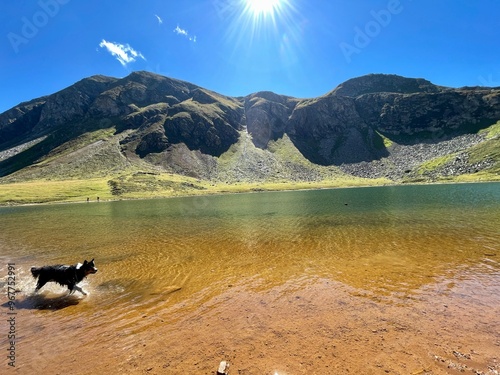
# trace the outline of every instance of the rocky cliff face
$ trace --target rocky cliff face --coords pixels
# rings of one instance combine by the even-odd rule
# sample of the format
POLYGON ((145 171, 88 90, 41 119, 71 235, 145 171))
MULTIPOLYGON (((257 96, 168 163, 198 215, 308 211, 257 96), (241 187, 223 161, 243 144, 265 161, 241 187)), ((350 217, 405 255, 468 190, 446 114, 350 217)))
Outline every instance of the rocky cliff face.
POLYGON ((269 92, 260 92, 247 96, 244 100, 247 130, 252 135, 253 143, 260 148, 265 149, 270 141, 279 139, 285 134, 290 116, 299 100, 269 92))
POLYGON ((357 110, 367 123, 372 127, 388 137, 406 143, 413 143, 428 140, 433 140, 437 141, 462 134, 476 132, 480 129, 495 122, 500 114, 498 103, 500 96, 500 90, 476 89, 459 89, 457 90, 448 90, 437 93, 422 93, 405 95, 385 94, 369 94, 356 98, 356 104, 357 110))
POLYGON ((496 122, 500 117, 500 89, 474 88, 448 89, 432 85, 427 81, 418 79, 414 80, 395 76, 372 75, 346 82, 330 93, 320 98, 299 103, 290 117, 287 129, 288 133, 299 150, 311 160, 317 163, 327 165, 340 165, 375 160, 387 156, 389 151, 384 144, 384 137, 400 144, 437 143, 465 134, 474 133, 496 122))
POLYGON ((21 150, 0 159, 0 176, 7 175, 41 160, 62 145, 90 132, 111 127, 120 137, 120 152, 127 158, 137 158, 165 168, 180 161, 171 155, 184 147, 195 153, 182 162, 180 173, 188 173, 191 164, 200 171, 213 163, 209 157, 220 157, 240 140, 243 133, 248 133, 257 149, 267 150, 270 143, 287 136, 304 157, 313 163, 321 165, 347 165, 380 160, 391 155, 391 142, 398 145, 435 144, 468 134, 472 134, 500 120, 500 88, 485 88, 481 87, 454 89, 437 86, 423 79, 413 79, 390 75, 370 75, 349 80, 322 97, 302 100, 266 92, 255 93, 243 98, 227 97, 189 83, 146 72, 135 72, 122 79, 93 75, 57 93, 21 104, 0 115, 0 152, 15 149, 21 150), (17 146, 30 143, 29 149, 17 146))
POLYGON ((321 98, 300 103, 295 110, 291 117, 286 131, 298 149, 310 160, 318 164, 325 165, 362 162, 379 158, 386 154, 381 137, 376 132, 360 115, 357 110, 355 98, 343 96, 326 96, 321 98))

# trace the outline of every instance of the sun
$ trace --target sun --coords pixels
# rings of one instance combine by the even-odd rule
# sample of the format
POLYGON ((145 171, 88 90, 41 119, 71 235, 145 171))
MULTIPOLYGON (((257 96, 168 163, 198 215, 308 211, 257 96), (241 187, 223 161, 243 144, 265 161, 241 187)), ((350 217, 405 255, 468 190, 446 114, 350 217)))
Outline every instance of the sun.
POLYGON ((293 50, 299 43, 300 35, 296 35, 302 22, 299 10, 295 6, 295 0, 226 0, 223 2, 235 5, 224 11, 228 18, 225 42, 231 45, 234 49, 234 56, 245 54, 245 61, 259 61, 256 65, 259 70, 262 66, 261 62, 269 58, 268 53, 272 52, 280 56, 275 58, 283 58, 290 62, 293 50))
POLYGON ((275 12, 279 11, 280 5, 281 7, 282 0, 244 0, 245 4, 245 11, 250 14, 254 17, 257 18, 270 16, 273 17, 275 12))

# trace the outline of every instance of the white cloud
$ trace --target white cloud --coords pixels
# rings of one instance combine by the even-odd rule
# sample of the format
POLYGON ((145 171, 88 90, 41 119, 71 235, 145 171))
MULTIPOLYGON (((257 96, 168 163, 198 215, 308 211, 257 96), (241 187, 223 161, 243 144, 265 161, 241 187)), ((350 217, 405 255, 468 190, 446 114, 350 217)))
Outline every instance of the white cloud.
POLYGON ((175 29, 172 31, 179 35, 181 35, 187 38, 191 41, 196 42, 196 36, 190 36, 189 32, 186 30, 179 27, 179 25, 177 25, 175 29))
POLYGON ((157 19, 159 24, 161 25, 163 22, 162 18, 159 16, 155 14, 155 16, 157 19))
POLYGON ((177 26, 173 31, 179 35, 183 35, 187 37, 188 35, 188 34, 187 30, 181 29, 177 24, 177 26))
POLYGON ((99 46, 102 48, 106 48, 109 53, 113 56, 125 67, 128 63, 135 62, 137 58, 141 58, 144 60, 146 60, 144 56, 139 52, 135 50, 128 44, 123 45, 118 43, 109 42, 103 39, 99 46))

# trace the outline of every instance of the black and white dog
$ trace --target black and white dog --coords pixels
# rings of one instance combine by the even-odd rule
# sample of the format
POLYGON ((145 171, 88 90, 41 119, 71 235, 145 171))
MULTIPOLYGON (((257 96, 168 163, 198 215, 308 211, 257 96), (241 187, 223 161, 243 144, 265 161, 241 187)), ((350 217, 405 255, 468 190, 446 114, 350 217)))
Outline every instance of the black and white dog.
POLYGON ((35 293, 48 282, 55 282, 63 286, 67 286, 71 295, 76 290, 85 295, 89 294, 77 285, 79 283, 90 274, 95 274, 98 270, 95 266, 93 258, 89 263, 86 259, 83 264, 79 263, 71 266, 63 265, 58 265, 38 267, 31 267, 31 272, 34 278, 38 278, 35 293))

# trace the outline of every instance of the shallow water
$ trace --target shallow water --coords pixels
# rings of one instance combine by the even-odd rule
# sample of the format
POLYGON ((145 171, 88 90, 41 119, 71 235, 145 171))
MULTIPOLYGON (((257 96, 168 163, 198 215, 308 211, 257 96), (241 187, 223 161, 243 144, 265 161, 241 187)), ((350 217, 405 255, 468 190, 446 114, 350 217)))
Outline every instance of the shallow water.
MULTIPOLYGON (((16 302, 18 337, 17 360, 19 372, 46 363, 59 352, 83 345, 96 345, 119 355, 136 347, 138 334, 180 321, 190 313, 207 314, 225 302, 213 303, 230 289, 263 294, 286 285, 288 291, 301 289, 318 280, 330 280, 346 287, 354 297, 398 307, 429 293, 439 285, 439 294, 452 291, 462 279, 468 286, 462 298, 472 300, 479 294, 485 306, 498 306, 499 296, 495 294, 500 284, 500 183, 481 184, 385 187, 228 195, 219 196, 0 208, 0 274, 6 291, 7 263, 15 263, 16 272, 16 302), (45 286, 37 297, 31 294, 35 284, 28 272, 31 265, 70 264, 94 258, 99 271, 81 284, 91 294, 84 299, 77 293, 71 296, 64 295, 64 289, 52 284, 45 286), (69 334, 73 335, 70 343, 64 338, 69 334), (205 312, 199 306, 211 306, 205 312)), ((7 346, 3 331, 0 344, 7 346)), ((2 309, 5 313, 8 307, 4 302, 2 309)))

